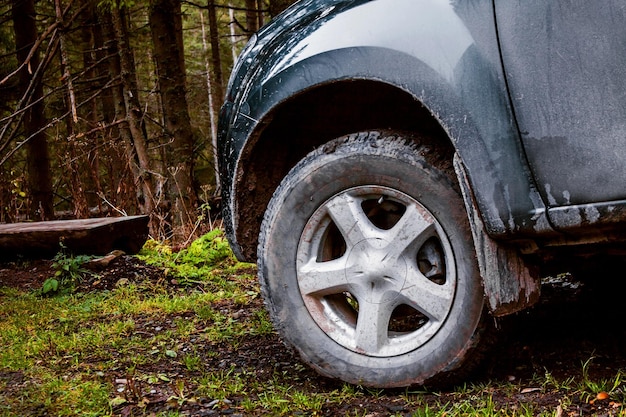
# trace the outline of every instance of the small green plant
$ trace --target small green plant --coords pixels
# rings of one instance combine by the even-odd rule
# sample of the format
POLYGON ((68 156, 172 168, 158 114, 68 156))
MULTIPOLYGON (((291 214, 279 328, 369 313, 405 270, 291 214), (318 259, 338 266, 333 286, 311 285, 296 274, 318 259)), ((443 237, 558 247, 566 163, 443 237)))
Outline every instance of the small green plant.
POLYGON ((545 369, 545 373, 543 379, 540 383, 543 389, 551 389, 559 391, 568 391, 573 389, 574 379, 576 379, 572 376, 563 380, 559 379, 553 376, 552 373, 545 369))
POLYGON ((622 385, 623 379, 622 371, 620 369, 613 378, 596 380, 590 376, 590 366, 595 358, 592 356, 582 364, 582 380, 580 384, 581 397, 587 401, 591 400, 601 393, 605 393, 609 395, 615 394, 622 385))
POLYGON ((184 381, 182 380, 177 380, 172 386, 174 393, 168 400, 168 402, 176 402, 180 406, 181 406, 192 399, 188 396, 184 381))
POLYGON ((188 371, 198 371, 202 369, 202 359, 196 352, 189 354, 185 354, 182 358, 182 362, 185 367, 188 371))
POLYGON ((83 255, 78 255, 74 256, 67 253, 67 247, 61 243, 61 250, 54 256, 52 267, 55 271, 53 276, 44 281, 42 288, 42 294, 46 294, 55 293, 61 289, 73 289, 78 283, 82 281, 85 275, 92 272, 84 268, 84 264, 93 258, 93 256, 83 255))

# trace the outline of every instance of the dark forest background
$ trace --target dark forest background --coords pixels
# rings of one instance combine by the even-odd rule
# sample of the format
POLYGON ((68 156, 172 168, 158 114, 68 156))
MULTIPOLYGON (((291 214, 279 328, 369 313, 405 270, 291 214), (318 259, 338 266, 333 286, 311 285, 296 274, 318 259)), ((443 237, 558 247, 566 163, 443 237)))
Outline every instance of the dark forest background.
POLYGON ((233 62, 249 37, 295 0, 38 0, 0 0, 0 223, 140 214, 150 214, 150 234, 153 239, 181 242, 189 241, 199 234, 219 204, 219 179, 216 172, 215 149, 217 116, 233 62))

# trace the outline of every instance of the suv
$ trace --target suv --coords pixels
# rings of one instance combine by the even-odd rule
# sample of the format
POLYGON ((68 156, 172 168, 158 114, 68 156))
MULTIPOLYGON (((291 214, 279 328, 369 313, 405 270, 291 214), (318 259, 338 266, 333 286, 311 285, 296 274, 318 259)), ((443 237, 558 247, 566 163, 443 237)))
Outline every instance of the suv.
POLYGON ((482 356, 494 318, 526 309, 538 300, 543 275, 590 266, 595 257, 611 253, 623 255, 626 227, 626 9, 621 0, 608 0, 599 7, 593 2, 489 0, 301 0, 251 38, 234 67, 220 117, 219 146, 224 225, 231 246, 239 260, 258 260, 259 281, 270 317, 286 343, 321 374, 370 387, 398 387, 416 384, 447 385, 462 380, 482 356))

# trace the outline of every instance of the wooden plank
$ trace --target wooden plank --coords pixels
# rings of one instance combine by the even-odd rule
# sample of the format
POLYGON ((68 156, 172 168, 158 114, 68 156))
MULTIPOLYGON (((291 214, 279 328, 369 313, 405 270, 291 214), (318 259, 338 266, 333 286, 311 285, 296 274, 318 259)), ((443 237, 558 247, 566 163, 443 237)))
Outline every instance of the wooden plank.
POLYGON ((87 219, 0 224, 0 256, 4 258, 17 256, 34 257, 43 257, 53 255, 59 251, 61 241, 71 253, 78 254, 103 255, 113 250, 118 249, 132 255, 139 251, 147 239, 149 216, 136 216, 99 218, 87 219))

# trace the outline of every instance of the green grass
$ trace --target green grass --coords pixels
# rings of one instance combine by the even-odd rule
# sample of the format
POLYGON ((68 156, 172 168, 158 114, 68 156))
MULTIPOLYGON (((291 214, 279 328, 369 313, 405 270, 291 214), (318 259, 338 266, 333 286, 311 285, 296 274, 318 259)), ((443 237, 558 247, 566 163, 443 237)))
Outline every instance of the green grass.
MULTIPOLYGON (((106 291, 62 291, 53 296, 42 296, 41 291, 25 291, 0 286, 0 416, 48 415, 59 416, 117 416, 127 412, 133 415, 168 416, 186 415, 184 409, 202 403, 204 407, 247 415, 324 415, 329 408, 344 416, 388 415, 424 417, 475 416, 556 416, 556 405, 547 408, 520 400, 522 385, 512 382, 469 384, 448 392, 370 390, 342 383, 324 383, 295 358, 288 364, 259 368, 237 364, 237 350, 264 338, 276 338, 269 319, 260 301, 254 266, 235 261, 220 231, 213 231, 176 254, 165 245, 150 241, 138 257, 163 269, 164 279, 157 282, 139 279, 106 291), (234 352, 229 359, 220 357, 220 348, 234 352), (373 403, 386 404, 372 412, 373 403)), ((616 405, 607 415, 624 415, 625 390, 621 370, 612 378, 598 380, 590 376, 591 359, 581 365, 579 377, 560 380, 546 371, 527 383, 543 392, 558 396, 563 417, 573 408, 573 402, 592 402, 598 392, 605 391, 616 405)))

